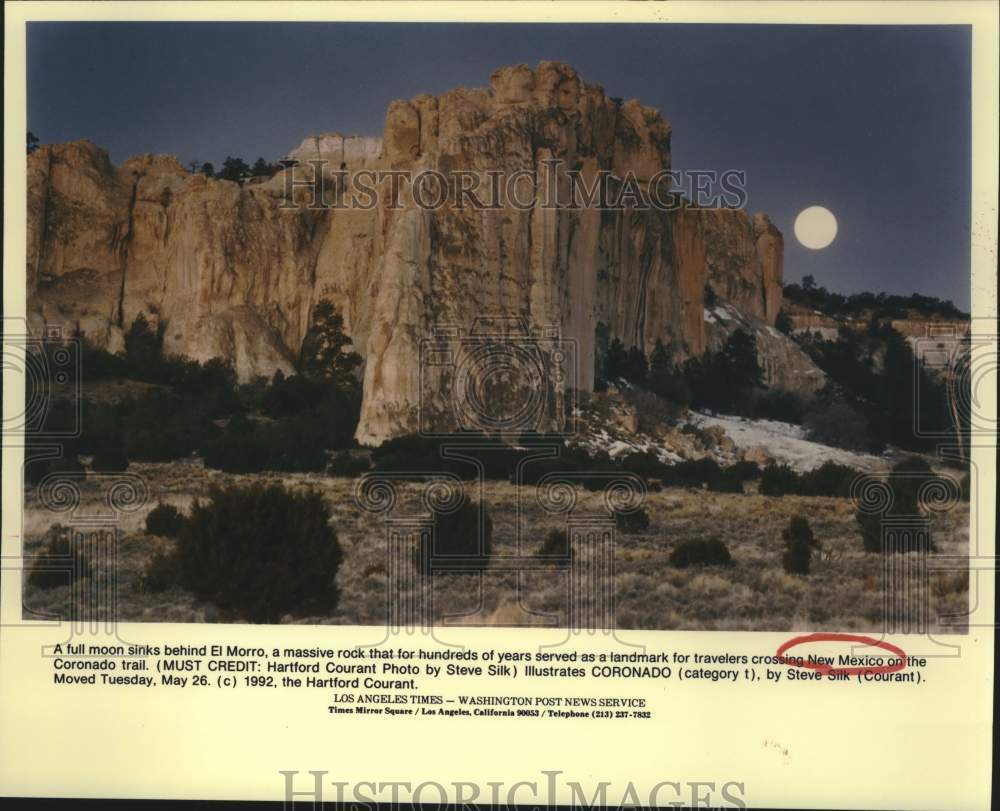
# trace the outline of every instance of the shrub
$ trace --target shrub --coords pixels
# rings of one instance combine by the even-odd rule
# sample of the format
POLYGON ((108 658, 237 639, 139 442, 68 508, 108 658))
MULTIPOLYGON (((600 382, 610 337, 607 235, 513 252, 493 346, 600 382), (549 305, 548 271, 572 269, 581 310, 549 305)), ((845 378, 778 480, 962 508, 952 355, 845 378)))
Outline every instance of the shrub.
POLYGON ((414 562, 420 572, 428 574, 433 566, 434 570, 450 569, 474 574, 477 569, 462 568, 462 561, 455 558, 476 558, 484 565, 492 551, 492 519, 486 508, 482 506, 482 522, 480 522, 480 507, 463 494, 459 507, 451 512, 435 514, 433 539, 423 535, 419 548, 415 550, 414 562))
MULTIPOLYGON (((76 429, 80 427, 80 417, 78 413, 78 407, 87 403, 80 404, 68 398, 58 397, 52 401, 48 408, 41 425, 32 426, 32 430, 25 432, 37 439, 37 433, 57 433, 67 437, 75 433, 76 429)), ((33 392, 37 389, 30 377, 25 382, 26 388, 33 392)), ((37 394, 26 394, 26 400, 39 395, 37 394)), ((68 439, 61 439, 64 448, 68 439)), ((40 396, 46 397, 49 393, 45 393, 40 396)))
POLYGON ((737 327, 728 337, 719 352, 706 352, 701 358, 693 357, 685 361, 683 368, 684 379, 692 393, 692 404, 697 408, 726 413, 747 415, 752 413, 752 405, 762 384, 763 373, 759 363, 754 334, 737 327))
POLYGON ((759 478, 761 474, 761 470, 755 462, 744 460, 735 463, 726 469, 726 473, 739 478, 742 482, 759 478))
POLYGON ((707 486, 709 490, 716 492, 731 493, 739 493, 743 492, 743 479, 731 472, 731 467, 721 471, 719 476, 709 482, 707 486))
MULTIPOLYGON (((550 458, 536 458, 527 463, 522 471, 523 483, 529 485, 537 484, 545 475, 555 472, 559 473, 568 472, 582 474, 615 472, 620 468, 606 452, 597 452, 592 455, 584 447, 576 445, 570 446, 564 445, 558 448, 558 455, 550 458)), ((608 483, 607 478, 602 476, 589 476, 583 475, 580 482, 584 489, 595 491, 603 489, 608 483)), ((517 458, 508 467, 510 474, 509 478, 512 482, 517 458)))
MULTIPOLYGON (((252 622, 276 622, 286 613, 304 614, 329 612, 336 605, 338 594, 335 578, 343 556, 335 532, 329 524, 330 514, 318 493, 294 493, 281 486, 256 484, 246 487, 211 488, 209 503, 195 502, 178 535, 176 554, 176 577, 182 587, 252 622)), ((158 563, 159 571, 148 572, 154 576, 170 571, 173 561, 158 563)))
POLYGON ((131 379, 157 383, 166 382, 166 367, 162 352, 163 321, 155 331, 144 314, 140 311, 124 336, 125 346, 125 366, 127 374, 131 379))
POLYGON ((78 335, 80 342, 80 371, 83 381, 124 377, 127 373, 127 363, 124 354, 112 354, 105 350, 94 345, 82 335, 78 335))
POLYGON ((312 443, 325 450, 351 448, 356 446, 354 435, 359 420, 361 403, 360 388, 341 390, 330 384, 327 388, 323 398, 318 405, 280 423, 285 429, 294 433, 304 442, 312 443))
POLYGON ((86 470, 70 447, 63 447, 62 455, 57 458, 40 459, 38 451, 33 451, 32 442, 30 438, 25 450, 24 481, 26 485, 36 485, 46 476, 52 473, 83 474, 86 470), (28 453, 33 453, 33 457, 29 458, 28 453))
MULTIPOLYGON (((456 448, 454 442, 411 435, 402 436, 388 440, 372 451, 371 460, 375 470, 402 472, 449 472, 466 479, 476 478, 480 469, 484 478, 494 480, 512 480, 519 460, 532 452, 518 449, 497 438, 478 432, 464 432, 455 436, 462 441, 462 448, 456 448), (444 448, 459 449, 463 458, 453 458, 444 454, 444 448)), ((535 481, 547 472, 569 470, 578 465, 585 464, 589 458, 584 450, 565 447, 563 438, 538 435, 523 435, 518 442, 531 446, 544 442, 558 447, 559 457, 534 461, 524 473, 535 481)), ((592 464, 579 469, 588 470, 593 469, 592 464)))
POLYGON ((793 495, 836 497, 850 497, 852 483, 861 474, 851 467, 828 461, 819 467, 800 475, 788 466, 771 462, 762 472, 760 494, 772 496, 793 495))
POLYGON ((110 434, 105 437, 103 442, 96 448, 91 463, 91 467, 94 471, 113 472, 121 472, 127 469, 129 461, 126 455, 123 442, 119 434, 110 434))
POLYGON ((707 482, 708 489, 713 491, 739 493, 743 492, 743 483, 760 475, 760 471, 755 463, 747 461, 741 461, 721 470, 716 476, 707 482))
MULTIPOLYGON (((481 469, 483 478, 502 481, 511 479, 521 458, 531 452, 517 449, 500 439, 478 432, 464 432, 460 435, 463 443, 468 442, 469 446, 460 449, 461 455, 472 459, 455 459, 444 456, 442 452, 442 446, 447 447, 455 444, 439 439, 436 452, 443 470, 449 471, 464 478, 474 478, 478 475, 476 470, 481 469)), ((545 438, 541 435, 522 437, 522 442, 530 446, 545 438)), ((561 446, 560 451, 563 456, 571 452, 563 446, 561 438, 552 442, 561 446)))
POLYGON ((158 504, 146 517, 146 529, 148 533, 164 537, 177 538, 185 520, 183 515, 174 505, 164 504, 158 504))
POLYGON ((370 463, 367 457, 361 456, 354 456, 350 453, 345 451, 339 454, 332 460, 327 468, 328 475, 352 478, 360 475, 370 470, 370 463))
POLYGON ((819 467, 801 475, 797 491, 803 495, 835 497, 849 497, 851 493, 851 485, 860 474, 855 469, 831 461, 827 461, 819 467))
POLYGON ((233 418, 224 433, 206 443, 201 450, 205 466, 231 473, 259 472, 268 469, 269 449, 263 433, 257 434, 247 418, 241 416, 233 418))
POLYGON ((602 377, 608 382, 617 385, 624 379, 629 366, 628 354, 620 338, 615 338, 610 341, 604 358, 603 371, 602 377))
MULTIPOLYGON (((921 486, 934 475, 927 461, 917 457, 910 457, 896 464, 889 473, 887 483, 892 493, 891 503, 884 514, 865 512, 860 509, 854 514, 861 530, 863 547, 866 552, 873 553, 885 552, 882 542, 882 518, 887 517, 909 517, 918 518, 924 516, 918 500, 918 493, 921 486)), ((893 551, 904 552, 918 551, 922 552, 935 551, 935 546, 928 530, 928 536, 910 536, 913 542, 905 548, 898 544, 893 551)))
POLYGON ((28 584, 41 589, 49 589, 71 584, 75 578, 89 577, 92 571, 88 561, 79 545, 75 543, 70 530, 59 523, 51 527, 47 534, 47 538, 40 552, 35 558, 28 577, 28 584))
POLYGON ((732 559, 726 546, 722 541, 715 539, 704 540, 703 539, 685 541, 677 545, 672 552, 669 560, 671 565, 678 568, 686 568, 690 566, 726 566, 731 565, 732 559))
POLYGON ((788 335, 792 334, 794 326, 790 318, 782 308, 778 313, 774 325, 776 329, 785 334, 788 335))
POLYGON ((219 358, 213 358, 203 364, 177 357, 172 357, 165 362, 167 379, 177 393, 195 398, 193 404, 197 411, 211 418, 218 418, 238 410, 241 405, 238 393, 237 377, 234 369, 219 358))
POLYGON ((801 424, 806 415, 806 404, 800 395, 786 390, 774 389, 768 389, 754 399, 752 405, 752 414, 755 419, 768 419, 797 424, 801 424))
POLYGON ((785 571, 790 574, 808 575, 810 570, 811 556, 811 549, 806 545, 797 545, 789 546, 782 555, 782 564, 785 571))
POLYGON ((835 387, 833 393, 863 413, 871 430, 867 439, 877 448, 885 442, 912 450, 932 451, 936 443, 926 435, 918 436, 914 433, 913 416, 919 409, 921 425, 938 432, 952 434, 955 428, 948 404, 947 386, 918 362, 907 339, 885 322, 886 314, 872 317, 868 328, 864 333, 842 327, 836 341, 813 340, 804 346, 835 387))
POLYGON ((771 496, 779 496, 798 493, 799 487, 799 476, 790 466, 771 463, 764 470, 761 476, 760 494, 771 496))
POLYGON ((98 430, 106 433, 93 439, 98 445, 108 441, 107 432, 123 434, 125 452, 128 459, 134 461, 163 462, 186 457, 200 448, 211 437, 219 431, 202 409, 198 397, 182 397, 157 391, 135 400, 125 400, 115 409, 113 419, 98 430))
POLYGON ((564 558, 567 556, 572 556, 573 552, 568 536, 565 530, 552 530, 546 537, 537 555, 543 557, 557 557, 564 558))
POLYGON ((327 465, 326 443, 322 441, 320 430, 309 419, 299 418, 274 423, 256 422, 238 415, 231 420, 224 433, 204 446, 203 453, 206 466, 232 473, 260 472, 265 470, 299 472, 323 472, 327 465))
MULTIPOLYGON (((600 451, 590 454, 582 447, 576 446, 566 449, 561 457, 557 461, 562 470, 574 470, 579 472, 599 474, 618 470, 618 466, 606 451, 600 451)), ((601 491, 607 486, 608 482, 606 477, 599 475, 583 476, 582 483, 583 488, 590 491, 601 491)))
MULTIPOLYGON (((75 405, 72 401, 60 397, 52 401, 42 421, 31 426, 25 433, 24 468, 24 484, 36 485, 48 474, 58 472, 74 474, 85 472, 78 458, 81 448, 80 442, 70 435, 77 428, 79 419, 75 405), (39 435, 47 432, 67 434, 57 440, 46 440, 39 435), (58 456, 52 458, 52 446, 58 446, 58 456)), ((39 395, 34 394, 33 376, 27 375, 25 380, 26 390, 26 404, 39 395)))
POLYGON ((670 425, 682 410, 656 394, 641 388, 633 387, 625 390, 624 399, 634 410, 638 431, 646 433, 653 433, 666 425, 670 425))
POLYGON ((699 460, 686 460, 668 468, 663 478, 663 484, 667 486, 690 487, 701 487, 714 481, 720 476, 721 470, 718 464, 714 459, 707 457, 699 460))
POLYGON ((152 592, 162 592, 178 585, 181 581, 179 562, 176 552, 168 552, 158 548, 154 553, 142 576, 142 585, 145 590, 152 592))
MULTIPOLYGON (((408 435, 389 439, 371 452, 373 470, 399 472, 450 472, 464 479, 475 479, 480 469, 486 479, 513 481, 519 462, 526 457, 535 456, 521 471, 523 484, 536 484, 544 476, 553 472, 582 474, 615 472, 621 469, 644 475, 658 474, 664 467, 652 453, 632 454, 618 463, 605 452, 590 453, 585 447, 565 444, 563 438, 543 435, 526 435, 517 440, 520 444, 529 446, 527 450, 512 446, 496 438, 479 433, 468 432, 458 435, 469 446, 460 448, 463 459, 445 456, 442 451, 452 443, 416 435, 408 435), (546 458, 538 457, 536 449, 542 442, 557 449, 558 455, 546 458)), ((607 486, 607 478, 583 476, 581 483, 585 489, 598 490, 607 486)))
POLYGON ((818 545, 807 519, 801 516, 791 518, 788 526, 783 530, 782 535, 786 547, 782 559, 782 563, 786 572, 794 574, 808 575, 810 568, 812 548, 818 545))
POLYGON ((874 447, 869 428, 868 422, 863 415, 847 404, 836 402, 826 405, 822 405, 806 414, 803 422, 809 439, 830 446, 858 451, 869 450, 874 447))
POLYGON ((889 477, 889 482, 894 494, 892 513, 899 515, 914 515, 919 513, 918 494, 922 485, 933 476, 933 472, 928 462, 920 457, 913 456, 905 458, 892 467, 889 477))
POLYGON ((371 460, 375 470, 390 472, 429 471, 437 472, 444 470, 446 463, 440 453, 440 443, 432 439, 413 434, 388 439, 372 451, 371 460))
POLYGON ((650 522, 649 516, 643 507, 631 512, 616 511, 614 515, 616 526, 619 531, 628 534, 636 534, 648 529, 650 522))
POLYGON ((669 475, 670 466, 661 461, 655 452, 649 450, 629 454, 620 459, 619 463, 621 470, 633 473, 647 479, 662 478, 669 475))
POLYGON ((675 366, 670 353, 658 338, 650 358, 649 365, 649 372, 646 379, 646 386, 654 394, 667 401, 673 411, 682 412, 690 402, 692 394, 680 371, 675 366))
POLYGON ((305 377, 304 375, 294 375, 287 377, 279 370, 275 372, 271 382, 256 398, 258 406, 263 413, 272 418, 281 418, 296 414, 306 409, 320 405, 326 392, 326 385, 323 381, 305 377))
POLYGON ((881 517, 874 514, 865 513, 859 510, 855 514, 856 521, 858 522, 862 536, 862 545, 865 552, 872 553, 879 553, 883 551, 881 532, 881 517))

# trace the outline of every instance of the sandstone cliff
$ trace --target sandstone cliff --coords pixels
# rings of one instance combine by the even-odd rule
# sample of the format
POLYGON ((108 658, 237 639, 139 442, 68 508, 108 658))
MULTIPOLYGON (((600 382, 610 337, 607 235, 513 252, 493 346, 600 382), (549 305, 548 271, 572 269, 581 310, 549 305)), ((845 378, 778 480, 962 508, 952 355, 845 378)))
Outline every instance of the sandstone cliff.
POLYGON ((706 283, 755 323, 772 325, 781 302, 782 236, 763 216, 723 210, 614 210, 554 208, 543 205, 547 190, 540 183, 528 186, 527 204, 493 209, 448 204, 434 209, 393 201, 384 182, 378 203, 368 208, 342 204, 358 192, 344 179, 375 168, 408 172, 465 170, 485 180, 493 173, 537 172, 559 160, 552 182, 565 192, 568 169, 578 169, 586 179, 603 170, 645 181, 670 165, 671 126, 654 108, 611 98, 561 63, 543 62, 534 70, 522 65, 497 70, 488 89, 457 90, 390 104, 383 139, 327 135, 308 138, 287 157, 298 164, 263 182, 234 183, 190 174, 171 157, 143 155, 114 168, 102 150, 86 142, 45 146, 28 156, 28 311, 34 328, 54 322, 114 351, 121 348, 123 332, 140 311, 164 325, 165 350, 203 360, 220 356, 233 364, 241 380, 291 369, 314 304, 329 297, 344 314, 346 327, 364 361, 364 401, 357 439, 370 444, 416 428, 418 407, 449 411, 447 391, 420 394, 420 343, 443 325, 464 336, 479 316, 507 316, 534 330, 549 327, 574 343, 579 362, 574 381, 583 389, 593 388, 594 326, 603 321, 614 337, 649 352, 659 339, 681 359, 707 347, 703 293, 706 283), (324 174, 342 176, 326 187, 325 207, 309 206, 314 159, 325 160, 324 174))
POLYGON ((763 380, 767 386, 808 395, 819 391, 826 382, 825 374, 797 344, 770 324, 752 314, 741 310, 731 303, 721 301, 705 311, 706 340, 708 349, 718 352, 732 333, 739 329, 754 336, 763 380))

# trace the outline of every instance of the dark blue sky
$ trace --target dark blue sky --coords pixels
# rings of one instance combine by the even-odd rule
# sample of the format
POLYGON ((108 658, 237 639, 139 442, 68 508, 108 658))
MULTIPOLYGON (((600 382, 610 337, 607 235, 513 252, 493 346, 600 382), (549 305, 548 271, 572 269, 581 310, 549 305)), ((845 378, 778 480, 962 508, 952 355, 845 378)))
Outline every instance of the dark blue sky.
POLYGON ((161 152, 218 164, 227 154, 274 159, 298 144, 305 135, 336 130, 346 133, 380 134, 387 105, 392 99, 488 84, 490 72, 501 65, 550 59, 568 62, 610 94, 657 106, 673 124, 673 160, 675 169, 743 169, 747 174, 751 210, 765 210, 786 236, 785 276, 790 282, 812 273, 826 287, 843 292, 866 290, 937 295, 969 308, 970 104, 970 28, 930 26, 568 25, 32 23, 28 27, 28 123, 44 143, 87 138, 109 150, 115 163, 140 152, 161 152), (839 234, 831 247, 817 252, 799 246, 791 231, 796 213, 814 203, 830 208, 839 220, 839 234))

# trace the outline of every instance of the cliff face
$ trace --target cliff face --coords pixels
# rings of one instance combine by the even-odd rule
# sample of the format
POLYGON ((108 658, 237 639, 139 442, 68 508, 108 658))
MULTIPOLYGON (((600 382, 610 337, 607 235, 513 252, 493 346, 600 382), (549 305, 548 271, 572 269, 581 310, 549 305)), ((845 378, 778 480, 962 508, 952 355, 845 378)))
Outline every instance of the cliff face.
POLYGON ((712 351, 720 351, 731 334, 739 329, 754 336, 764 384, 770 387, 792 391, 806 395, 819 391, 826 382, 825 374, 800 347, 797 343, 763 320, 727 302, 719 302, 713 307, 705 311, 706 347, 712 351))
POLYGON ((916 311, 904 311, 901 317, 888 317, 873 309, 856 313, 849 317, 828 315, 793 302, 786 302, 784 309, 794 333, 819 333, 824 339, 835 340, 841 327, 857 332, 863 332, 868 329, 873 318, 889 326, 911 341, 931 341, 935 339, 962 338, 970 332, 970 321, 966 318, 952 318, 916 311))
POLYGON ((773 325, 781 306, 783 266, 783 237, 762 212, 751 218, 743 210, 699 209, 706 248, 705 260, 707 273, 707 282, 717 295, 732 303, 743 312, 773 325))
POLYGON ((781 235, 764 217, 724 210, 609 210, 547 207, 548 183, 518 183, 518 205, 491 209, 468 205, 418 206, 406 194, 394 202, 385 181, 377 204, 368 207, 347 204, 360 193, 348 180, 364 170, 470 172, 488 189, 490 174, 539 173, 567 200, 572 191, 566 169, 578 169, 586 181, 602 170, 644 181, 670 166, 670 126, 655 109, 609 98, 564 64, 543 62, 534 71, 522 65, 495 71, 489 89, 461 90, 391 104, 382 139, 330 135, 307 139, 288 156, 300 163, 263 182, 234 183, 189 174, 171 157, 142 155, 114 168, 103 151, 86 142, 41 147, 29 156, 27 273, 29 314, 35 329, 55 322, 115 351, 138 312, 164 325, 165 350, 203 360, 220 356, 233 364, 241 380, 290 369, 317 300, 329 297, 344 314, 346 328, 364 359, 364 401, 357 439, 371 443, 417 428, 417 407, 448 412, 448 385, 421 394, 420 347, 436 328, 449 327, 463 337, 481 316, 500 317, 534 330, 548 328, 573 344, 580 363, 566 384, 592 389, 595 326, 603 321, 612 336, 650 352, 659 339, 681 358, 706 349, 703 292, 706 283, 748 317, 772 324, 781 300, 781 235), (315 158, 327 161, 326 207, 310 206, 312 167, 315 158))

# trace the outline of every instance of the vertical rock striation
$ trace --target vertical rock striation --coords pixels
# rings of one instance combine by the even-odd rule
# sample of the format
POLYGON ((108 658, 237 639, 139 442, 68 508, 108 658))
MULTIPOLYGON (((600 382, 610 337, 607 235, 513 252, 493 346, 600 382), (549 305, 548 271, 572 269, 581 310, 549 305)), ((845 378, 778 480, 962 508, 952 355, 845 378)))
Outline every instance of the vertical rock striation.
POLYGON ((671 125, 653 108, 608 97, 565 64, 544 61, 535 70, 520 64, 495 71, 488 89, 461 89, 390 104, 382 139, 330 135, 308 138, 286 158, 291 165, 271 179, 240 184, 189 174, 172 157, 143 155, 114 168, 103 151, 88 142, 43 146, 29 156, 27 261, 29 308, 34 327, 55 322, 115 351, 122 345, 122 332, 141 311, 162 325, 166 351, 202 360, 220 356, 233 364, 241 380, 291 369, 316 300, 330 298, 344 315, 346 328, 366 362, 359 440, 370 444, 415 429, 420 407, 447 410, 448 391, 420 392, 420 343, 444 325, 465 336, 480 316, 502 316, 533 331, 549 327, 574 344, 579 361, 576 378, 581 389, 593 388, 594 328, 603 321, 612 336, 649 353, 658 339, 681 358, 705 351, 704 294, 706 283, 748 317, 772 324, 781 301, 782 236, 764 216, 724 210, 614 210, 548 204, 573 199, 572 168, 589 184, 602 170, 643 182, 670 168, 671 125), (418 205, 409 194, 393 199, 390 182, 382 180, 377 199, 350 182, 376 170, 393 170, 411 178, 425 172, 465 173, 487 199, 492 176, 503 175, 516 199, 502 206, 475 205, 469 197, 436 206, 418 205), (325 196, 315 206, 311 161, 324 160, 325 196))

